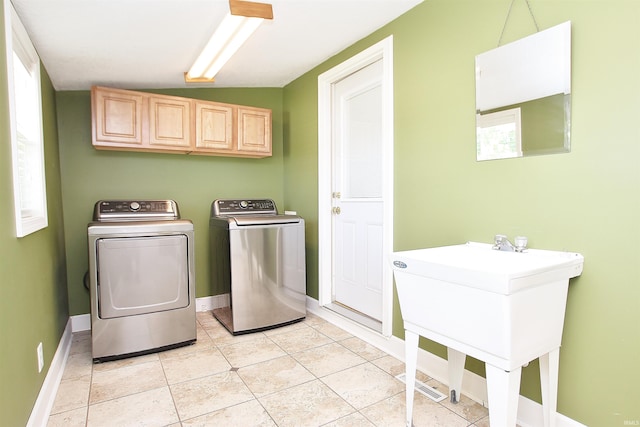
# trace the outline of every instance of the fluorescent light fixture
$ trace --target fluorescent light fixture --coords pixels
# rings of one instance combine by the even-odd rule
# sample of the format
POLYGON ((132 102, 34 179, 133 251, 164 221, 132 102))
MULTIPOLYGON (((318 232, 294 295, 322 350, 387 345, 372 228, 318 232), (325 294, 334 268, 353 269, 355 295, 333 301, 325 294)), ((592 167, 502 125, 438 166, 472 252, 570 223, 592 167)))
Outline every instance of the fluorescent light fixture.
POLYGON ((197 82, 213 82, 215 76, 224 65, 231 57, 254 32, 264 19, 273 19, 272 7, 270 4, 239 0, 229 0, 230 11, 216 30, 201 53, 198 57, 189 71, 184 74, 186 83, 197 82))

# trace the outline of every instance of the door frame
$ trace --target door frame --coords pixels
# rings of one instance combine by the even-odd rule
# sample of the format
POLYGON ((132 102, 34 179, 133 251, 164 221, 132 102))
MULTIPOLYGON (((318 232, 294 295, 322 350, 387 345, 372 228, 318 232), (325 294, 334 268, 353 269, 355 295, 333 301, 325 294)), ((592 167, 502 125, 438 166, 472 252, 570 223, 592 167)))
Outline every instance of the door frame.
POLYGON ((319 296, 318 300, 321 307, 332 303, 332 200, 331 196, 332 170, 332 88, 335 83, 374 62, 381 59, 383 64, 382 93, 383 111, 382 115, 383 151, 383 252, 385 256, 383 262, 382 309, 382 335, 389 337, 392 333, 393 307, 393 272, 385 257, 393 251, 393 168, 394 139, 393 62, 393 36, 391 35, 331 69, 318 76, 318 192, 319 296))

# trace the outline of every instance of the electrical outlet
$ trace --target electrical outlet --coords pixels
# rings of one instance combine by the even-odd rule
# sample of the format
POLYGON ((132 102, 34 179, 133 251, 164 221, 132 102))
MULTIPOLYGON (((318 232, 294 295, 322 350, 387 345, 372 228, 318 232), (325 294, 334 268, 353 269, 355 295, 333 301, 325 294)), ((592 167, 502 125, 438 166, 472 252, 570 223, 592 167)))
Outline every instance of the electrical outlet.
POLYGON ((43 346, 42 342, 40 342, 37 347, 38 370, 39 373, 42 372, 44 365, 43 346))

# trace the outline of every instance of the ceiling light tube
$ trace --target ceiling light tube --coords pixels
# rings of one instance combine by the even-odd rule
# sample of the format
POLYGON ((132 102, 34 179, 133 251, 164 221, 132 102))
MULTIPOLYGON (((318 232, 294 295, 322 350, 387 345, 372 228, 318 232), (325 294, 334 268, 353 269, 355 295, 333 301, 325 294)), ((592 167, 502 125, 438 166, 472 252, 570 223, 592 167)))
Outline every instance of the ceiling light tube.
POLYGON ((230 7, 231 13, 227 15, 210 39, 202 52, 198 57, 189 71, 185 75, 185 82, 213 82, 215 76, 224 65, 251 35, 264 19, 273 19, 271 5, 237 0, 230 0, 230 7))

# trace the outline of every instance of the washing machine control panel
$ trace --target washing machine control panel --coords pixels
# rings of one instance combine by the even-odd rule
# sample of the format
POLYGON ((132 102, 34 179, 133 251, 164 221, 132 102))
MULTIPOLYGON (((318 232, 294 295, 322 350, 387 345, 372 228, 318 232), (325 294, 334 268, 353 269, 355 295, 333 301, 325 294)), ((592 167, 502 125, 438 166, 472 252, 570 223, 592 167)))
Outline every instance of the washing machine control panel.
POLYGON ((177 204, 172 200, 103 200, 96 203, 94 211, 94 221, 124 221, 158 219, 179 219, 179 214, 177 204))
POLYGON ((277 209, 274 201, 270 199, 219 199, 214 201, 213 206, 213 213, 215 216, 226 215, 253 214, 269 214, 273 215, 277 214, 277 209))

